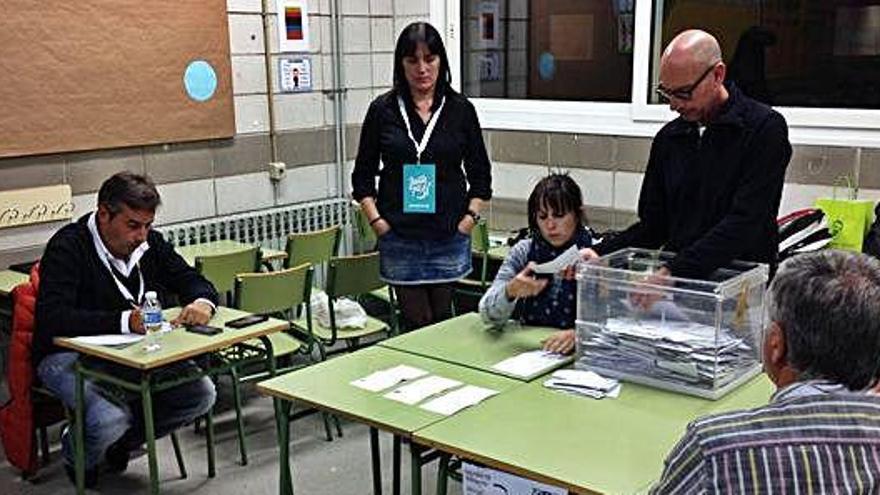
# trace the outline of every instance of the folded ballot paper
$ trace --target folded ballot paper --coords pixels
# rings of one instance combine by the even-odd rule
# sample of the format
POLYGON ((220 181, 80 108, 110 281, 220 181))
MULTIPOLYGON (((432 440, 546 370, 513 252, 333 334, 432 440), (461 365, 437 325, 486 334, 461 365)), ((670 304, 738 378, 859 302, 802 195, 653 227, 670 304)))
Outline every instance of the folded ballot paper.
POLYGON ((411 380, 425 376, 428 372, 417 368, 405 365, 399 365, 394 367, 383 370, 377 371, 367 376, 351 382, 351 385, 368 391, 377 392, 390 388, 404 381, 411 380))
POLYGON ((492 368, 507 374, 523 378, 528 378, 562 365, 562 363, 568 360, 568 356, 541 350, 534 350, 525 352, 496 363, 492 368))
POLYGON ((554 274, 558 273, 572 265, 577 263, 580 259, 579 251, 577 246, 574 245, 551 261, 540 264, 533 267, 533 272, 540 274, 554 274))
POLYGON ((413 405, 427 398, 447 390, 460 386, 462 382, 438 376, 428 376, 399 387, 384 395, 384 397, 390 399, 407 404, 413 405))
POLYGON ((602 377, 594 372, 583 370, 566 369, 556 371, 544 382, 544 386, 551 389, 564 391, 597 399, 601 399, 607 397, 616 398, 619 394, 621 387, 621 383, 617 380, 602 377))
POLYGON ((463 387, 431 400, 420 406, 423 409, 443 415, 451 415, 465 408, 476 404, 498 393, 497 391, 481 387, 471 385, 467 385, 463 387))

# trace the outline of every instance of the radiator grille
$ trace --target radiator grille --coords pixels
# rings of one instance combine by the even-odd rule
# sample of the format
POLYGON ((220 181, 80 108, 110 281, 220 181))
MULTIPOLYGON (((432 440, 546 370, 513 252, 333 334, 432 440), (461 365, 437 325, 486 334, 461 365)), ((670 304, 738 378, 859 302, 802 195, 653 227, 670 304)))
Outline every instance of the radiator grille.
POLYGON ((337 225, 341 225, 344 233, 340 254, 346 253, 350 238, 351 212, 350 200, 335 198, 315 202, 305 203, 227 216, 204 219, 189 222, 157 226, 156 230, 162 233, 166 240, 177 246, 196 244, 220 240, 230 240, 259 245, 264 248, 284 249, 288 233, 308 232, 337 225))

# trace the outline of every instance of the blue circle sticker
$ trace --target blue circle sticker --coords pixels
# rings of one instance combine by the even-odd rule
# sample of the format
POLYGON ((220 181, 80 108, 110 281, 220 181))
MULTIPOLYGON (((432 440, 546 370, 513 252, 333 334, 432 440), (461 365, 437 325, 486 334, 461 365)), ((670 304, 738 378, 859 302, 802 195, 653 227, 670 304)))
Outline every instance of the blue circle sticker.
POLYGON ((555 74, 555 58, 551 52, 544 52, 540 54, 538 62, 538 69, 539 77, 543 80, 553 79, 555 74))
POLYGON ((217 77, 214 68, 207 62, 203 60, 197 60, 190 63, 187 67, 184 76, 184 86, 189 97, 195 101, 202 102, 209 100, 214 94, 217 88, 217 77))

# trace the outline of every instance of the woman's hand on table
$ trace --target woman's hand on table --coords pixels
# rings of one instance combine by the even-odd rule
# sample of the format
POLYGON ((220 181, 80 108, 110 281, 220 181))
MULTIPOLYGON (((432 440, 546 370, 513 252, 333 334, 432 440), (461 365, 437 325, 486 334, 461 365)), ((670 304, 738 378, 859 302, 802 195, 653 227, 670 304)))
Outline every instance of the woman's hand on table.
POLYGON ((574 329, 562 330, 555 333, 543 342, 543 348, 545 351, 562 354, 569 354, 573 352, 575 348, 576 337, 574 329))

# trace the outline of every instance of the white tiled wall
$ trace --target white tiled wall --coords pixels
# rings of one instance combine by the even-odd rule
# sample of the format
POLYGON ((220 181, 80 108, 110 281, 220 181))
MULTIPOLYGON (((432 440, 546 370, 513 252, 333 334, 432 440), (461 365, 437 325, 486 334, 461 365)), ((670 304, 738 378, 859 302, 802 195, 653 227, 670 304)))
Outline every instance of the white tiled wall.
POLYGON ((163 203, 157 212, 156 221, 158 225, 187 221, 214 216, 215 210, 214 179, 207 179, 159 185, 158 187, 163 203))
POLYGON ((609 171, 597 170, 572 169, 567 171, 574 180, 578 183, 581 188, 585 204, 589 206, 595 206, 609 208, 613 208, 614 198, 614 173, 609 171))
POLYGON ((542 165, 517 164, 499 163, 492 163, 493 192, 493 196, 498 198, 513 199, 527 199, 534 186, 538 181, 549 173, 549 168, 542 165))
POLYGON ((218 215, 225 215, 240 212, 268 208, 275 205, 275 196, 274 187, 268 177, 268 173, 260 173, 246 174, 214 179, 217 209, 218 215))

